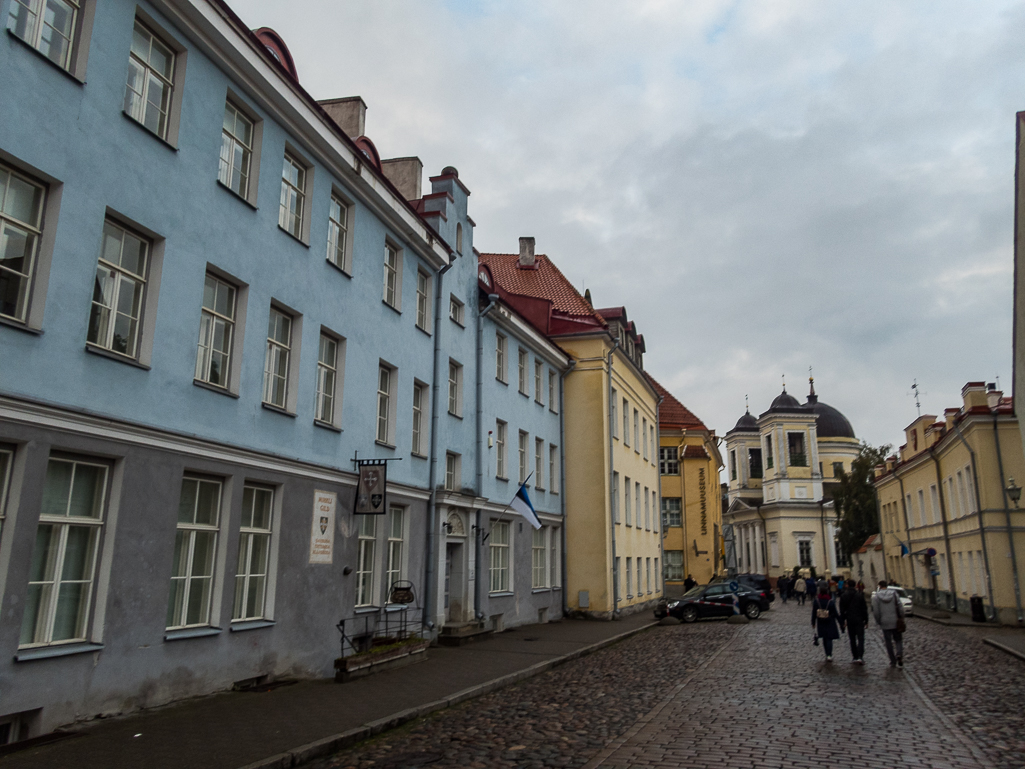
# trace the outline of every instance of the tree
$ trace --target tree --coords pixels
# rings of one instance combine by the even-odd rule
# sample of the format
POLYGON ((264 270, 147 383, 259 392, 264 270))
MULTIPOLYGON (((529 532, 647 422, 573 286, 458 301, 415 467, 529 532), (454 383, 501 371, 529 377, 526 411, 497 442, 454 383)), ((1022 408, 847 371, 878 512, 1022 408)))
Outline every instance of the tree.
POLYGON ((869 537, 880 532, 877 502, 873 485, 874 467, 883 462, 892 447, 888 445, 873 447, 866 443, 862 443, 858 456, 852 461, 850 473, 839 468, 837 475, 839 482, 832 495, 838 520, 838 540, 842 551, 849 559, 853 552, 860 548, 869 537))

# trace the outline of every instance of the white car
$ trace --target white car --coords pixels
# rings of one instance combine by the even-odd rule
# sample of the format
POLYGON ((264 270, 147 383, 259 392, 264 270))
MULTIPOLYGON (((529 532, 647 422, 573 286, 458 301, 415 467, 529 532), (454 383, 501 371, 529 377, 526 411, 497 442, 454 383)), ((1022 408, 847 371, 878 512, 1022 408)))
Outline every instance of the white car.
POLYGON ((906 615, 913 616, 914 612, 913 602, 910 593, 903 588, 898 586, 891 586, 886 589, 893 591, 897 596, 903 608, 906 615))

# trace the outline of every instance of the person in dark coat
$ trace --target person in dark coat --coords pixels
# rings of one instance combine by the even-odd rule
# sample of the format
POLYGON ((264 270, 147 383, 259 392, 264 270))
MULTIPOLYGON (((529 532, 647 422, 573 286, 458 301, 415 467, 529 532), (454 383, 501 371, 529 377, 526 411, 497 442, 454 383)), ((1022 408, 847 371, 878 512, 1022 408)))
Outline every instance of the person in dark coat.
POLYGON ((863 660, 865 641, 865 629, 868 623, 868 609, 864 596, 853 581, 847 580, 845 589, 839 600, 839 609, 841 630, 847 632, 854 664, 864 664, 863 660))
POLYGON ((782 603, 786 605, 789 595, 789 581, 784 573, 777 580, 777 587, 779 591, 782 603))
POLYGON ((685 592, 689 592, 692 588, 696 587, 698 583, 693 579, 692 575, 688 574, 684 582, 684 588, 685 592))
POLYGON ((833 641, 840 637, 838 625, 839 615, 835 600, 831 597, 828 584, 823 580, 818 583, 817 594, 812 601, 812 612, 811 617, 812 625, 816 630, 817 637, 822 640, 827 662, 832 662, 833 641))

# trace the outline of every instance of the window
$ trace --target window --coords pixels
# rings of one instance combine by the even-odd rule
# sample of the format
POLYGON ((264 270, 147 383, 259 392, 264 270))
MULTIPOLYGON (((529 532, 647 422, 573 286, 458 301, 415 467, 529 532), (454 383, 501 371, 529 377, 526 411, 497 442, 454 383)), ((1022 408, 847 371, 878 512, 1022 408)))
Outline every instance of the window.
POLYGON ((320 335, 317 370, 315 419, 324 423, 337 426, 338 422, 336 415, 336 394, 338 385, 339 353, 340 344, 336 338, 322 332, 320 335))
POLYGON ((659 466, 660 474, 665 475, 679 475, 678 447, 659 447, 659 466))
POLYGON ((639 422, 639 413, 637 409, 633 409, 633 444, 635 453, 639 453, 640 449, 639 422))
POLYGON ((209 625, 217 541, 219 531, 222 484, 216 481, 186 476, 183 480, 178 512, 178 518, 173 560, 169 602, 166 624, 167 629, 209 625))
POLYGON ((625 576, 626 582, 626 598, 629 599, 633 598, 632 591, 632 557, 626 557, 626 572, 625 576))
POLYGON ((799 565, 803 568, 807 568, 813 566, 812 555, 812 542, 807 539, 802 539, 798 541, 799 555, 799 565))
POLYGON ((914 526, 914 512, 912 498, 910 493, 906 495, 905 500, 906 511, 908 526, 910 527, 914 526))
POLYGON ((551 493, 555 494, 559 493, 560 480, 559 467, 559 461, 558 446, 549 443, 549 483, 551 493))
POLYGON ((379 366, 377 401, 376 441, 388 445, 393 445, 394 436, 393 401, 393 395, 395 384, 395 370, 383 364, 379 366))
POLYGON ((131 44, 128 76, 123 109, 125 113, 162 139, 168 139, 175 70, 175 53, 140 21, 136 20, 131 44))
POLYGON ((553 412, 558 413, 559 409, 558 398, 558 377, 555 371, 549 371, 548 380, 548 387, 549 409, 553 412))
POLYGON ((11 470, 13 463, 13 452, 9 449, 0 446, 0 536, 2 534, 6 511, 6 506, 10 483, 11 474, 11 470))
POLYGON ((352 245, 350 241, 350 226, 351 206, 337 194, 332 194, 330 199, 328 225, 327 261, 333 264, 346 272, 351 272, 352 267, 350 258, 352 245))
POLYGON ((972 471, 970 466, 966 466, 964 469, 964 475, 965 483, 964 485, 966 497, 966 510, 973 513, 976 512, 974 489, 972 479, 972 471))
POLYGON ((523 348, 519 348, 518 353, 518 388, 520 393, 524 395, 529 395, 528 382, 528 354, 523 348))
POLYGON ((625 397, 622 402, 623 422, 623 444, 629 447, 630 443, 629 408, 627 399, 625 397))
POLYGON ((250 170, 253 150, 254 123, 234 105, 229 100, 225 106, 225 111, 222 128, 222 143, 218 174, 219 181, 242 198, 249 199, 250 170))
POLYGON ((461 485, 460 472, 460 456, 451 452, 446 452, 445 475, 445 489, 449 491, 457 491, 461 485))
POLYGON ((534 488, 540 490, 544 489, 544 451, 545 443, 543 439, 535 438, 535 471, 534 488))
POLYGON ((401 296, 399 278, 400 263, 398 250, 390 244, 385 244, 384 271, 384 290, 383 301, 395 309, 399 309, 401 296))
POLYGON ((766 436, 765 443, 765 469, 773 469, 773 450, 772 437, 771 436, 766 436))
POLYGON ((925 502, 924 491, 920 488, 917 492, 919 516, 921 525, 925 526, 928 522, 926 516, 925 502))
POLYGON ((663 497, 662 502, 663 525, 666 527, 682 527, 682 498, 663 497))
POLYGON ((730 474, 730 479, 734 481, 737 480, 737 473, 736 450, 731 450, 729 454, 730 474))
POLYGON ((550 586, 555 587, 559 587, 561 583, 561 529, 557 527, 550 527, 550 556, 549 560, 550 568, 550 586))
POLYGON ((412 448, 412 453, 422 456, 426 455, 426 428, 425 412, 427 404, 428 390, 427 385, 415 382, 413 389, 412 448))
POLYGON ((301 241, 303 236, 305 209, 305 196, 307 168, 295 158, 286 152, 283 159, 282 182, 280 198, 279 221, 279 226, 301 241))
POLYGON ((57 65, 66 70, 72 70, 72 56, 79 5, 75 0, 12 0, 7 25, 8 30, 37 50, 57 65))
POLYGON ((638 556, 635 560, 636 566, 636 586, 638 598, 642 595, 642 585, 641 581, 642 575, 642 558, 638 556))
POLYGON ((646 418, 642 418, 642 424, 641 431, 643 452, 642 450, 643 459, 648 460, 648 441, 649 433, 646 418))
POLYGON ((654 424, 650 426, 651 454, 652 464, 655 465, 655 455, 657 448, 657 444, 654 424))
POLYGON ((270 559, 274 490, 245 484, 243 491, 243 499, 238 558, 232 620, 244 620, 264 618, 267 614, 267 593, 270 559))
POLYGON ((270 310, 265 364, 263 402, 284 409, 287 405, 292 329, 292 318, 273 307, 270 310))
MULTIPOLYGON (((45 197, 44 187, 0 164, 0 315, 21 322, 27 321, 30 290, 37 263, 45 197)), ((18 0, 12 0, 12 14, 23 7, 18 0)))
POLYGON ((843 470, 843 462, 833 462, 832 466, 833 478, 839 478, 843 470))
POLYGON ((547 526, 533 530, 532 539, 532 588, 540 589, 549 587, 548 550, 547 536, 550 530, 547 526))
POLYGON ((633 522, 632 515, 631 488, 631 481, 629 477, 624 477, 624 514, 625 524, 631 527, 633 522))
POLYGON ((539 404, 543 405, 543 392, 542 388, 543 384, 543 373, 544 369, 543 364, 540 360, 535 360, 534 369, 534 381, 535 401, 539 404))
POLYGON ((430 278, 421 270, 417 270, 416 297, 416 325, 420 330, 428 331, 430 309, 430 303, 429 288, 430 278))
POLYGON ((611 427, 613 438, 619 438, 618 415, 618 400, 617 391, 613 388, 611 391, 611 395, 610 399, 611 403, 611 427))
POLYGON ((637 520, 636 523, 637 527, 640 528, 641 522, 640 515, 641 517, 641 487, 639 482, 635 482, 634 486, 635 506, 635 511, 637 520))
POLYGON ((492 525, 491 535, 489 539, 490 545, 490 592, 507 592, 511 590, 509 562, 510 540, 510 526, 508 522, 497 522, 492 525))
POLYGON ((622 578, 622 574, 620 564, 620 557, 616 555, 614 562, 614 570, 613 574, 614 582, 614 595, 617 601, 620 599, 622 594, 621 590, 622 578))
POLYGON ((44 482, 42 505, 32 556, 20 638, 20 646, 33 646, 87 640, 98 547, 102 528, 108 468, 104 465, 81 461, 50 458, 44 482))
POLYGON ((388 594, 390 599, 391 589, 398 582, 404 579, 403 559, 404 553, 404 508, 397 506, 390 506, 388 517, 388 545, 386 578, 388 594))
POLYGON ((453 361, 449 361, 448 384, 448 412, 455 416, 461 416, 462 412, 462 396, 463 366, 453 361))
POLYGON ((931 504, 932 520, 935 524, 941 522, 942 518, 937 487, 935 484, 930 486, 930 496, 931 504))
POLYGON ((461 223, 457 223, 456 232, 456 250, 458 254, 463 254, 463 229, 461 223))
POLYGON ((496 424, 496 476, 500 479, 507 479, 507 423, 497 419, 496 424))
POLYGON ((644 527, 646 530, 650 530, 650 507, 649 502, 650 492, 649 487, 644 487, 643 495, 644 503, 644 527))
POLYGON ((749 477, 753 479, 759 479, 763 477, 762 460, 762 453, 760 448, 756 449, 748 449, 748 455, 749 477))
POLYGON ((464 313, 465 309, 464 304, 453 295, 450 295, 450 307, 449 311, 450 319, 455 322, 460 326, 464 326, 464 313))
POLYGON ((377 516, 371 515, 361 515, 359 525, 357 563, 356 598, 355 606, 371 606, 374 602, 374 572, 377 516))
POLYGON ((665 550, 665 573, 664 578, 668 581, 681 581, 684 579, 683 566, 683 551, 679 550, 665 550))
POLYGON ((619 473, 614 470, 612 479, 611 500, 611 511, 614 523, 620 523, 619 506, 619 473))
POLYGON ((528 471, 528 433, 520 430, 518 447, 519 455, 519 482, 522 484, 526 482, 528 471))
POLYGON ((507 356, 507 337, 500 333, 496 333, 496 379, 505 383, 507 382, 507 366, 506 362, 507 356))
POLYGON ((789 466, 808 467, 808 458, 805 449, 804 433, 787 433, 789 458, 789 466))
POLYGON ((132 358, 138 357, 138 345, 149 255, 149 242, 108 219, 104 223, 101 249, 97 269, 87 337, 89 344, 132 358))
POLYGON ((654 560, 654 569, 655 587, 656 591, 660 589, 660 576, 661 572, 659 570, 659 559, 656 557, 654 560))
POLYGON ((224 388, 228 387, 232 348, 236 314, 236 288, 208 273, 205 279, 202 311, 195 376, 196 380, 224 388))

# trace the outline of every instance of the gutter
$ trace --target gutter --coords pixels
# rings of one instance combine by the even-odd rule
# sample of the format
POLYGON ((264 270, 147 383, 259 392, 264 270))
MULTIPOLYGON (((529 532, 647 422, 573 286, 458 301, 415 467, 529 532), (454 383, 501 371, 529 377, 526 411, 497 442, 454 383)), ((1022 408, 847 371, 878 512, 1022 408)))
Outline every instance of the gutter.
MULTIPOLYGON (((476 483, 475 488, 478 499, 483 498, 483 455, 484 451, 482 426, 483 422, 483 377, 482 373, 484 318, 493 310, 499 299, 499 294, 487 294, 489 304, 478 313, 477 322, 476 368, 475 375, 476 409, 475 414, 476 450, 475 464, 476 468, 476 483)), ((474 539, 474 552, 476 576, 474 584, 474 616, 479 620, 483 618, 482 608, 481 587, 483 580, 481 576, 482 550, 481 533, 481 509, 475 510, 474 539)))
MULTIPOLYGON (((1006 518, 1008 542, 1009 544, 1017 612, 1017 620, 1019 625, 1023 624, 1023 614, 1016 553, 1013 537, 1012 524, 1008 500, 998 429, 998 415, 994 408, 993 420, 994 439, 999 469, 1003 507, 1006 518)), ((981 525, 982 514, 980 510, 980 523, 981 525)))
POLYGON ((832 569, 829 568, 829 557, 826 544, 825 526, 824 501, 820 499, 819 503, 820 509, 820 525, 822 536, 822 543, 824 554, 824 565, 831 576, 833 574, 832 569))
POLYGON ((432 632, 436 626, 430 617, 433 610, 433 599, 434 563, 437 533, 436 512, 437 443, 439 415, 438 411, 440 358, 441 352, 441 315, 443 284, 443 275, 452 267, 450 262, 440 269, 437 274, 435 295, 434 346, 434 356, 432 378, 431 423, 430 446, 428 521, 424 603, 422 622, 432 632))
POLYGON ((984 518, 979 487, 979 482, 977 468, 977 461, 975 452, 965 438, 959 424, 954 422, 954 431, 970 454, 973 478, 973 485, 979 519, 979 530, 985 566, 987 585, 990 601, 990 619, 996 621, 996 611, 992 588, 992 579, 984 526, 984 518))
MULTIPOLYGON (((607 384, 608 414, 608 436, 607 440, 609 457, 609 474, 608 478, 609 490, 613 492, 614 465, 613 442, 613 428, 612 377, 614 354, 621 344, 617 338, 609 352, 608 361, 608 380, 607 384)), ((619 571, 617 567, 616 524, 613 505, 618 504, 618 500, 613 504, 610 498, 610 516, 612 560, 613 594, 613 618, 618 617, 619 613, 619 571)))
POLYGON ((948 609, 952 601, 954 605, 952 610, 956 612, 956 589, 957 585, 954 576, 953 560, 949 537, 949 527, 946 507, 943 495, 943 485, 940 470, 940 463, 935 454, 934 445, 928 449, 930 456, 934 462, 939 493, 941 519, 943 527, 943 532, 947 560, 948 580, 950 588, 948 596, 948 609))
POLYGON ((561 544, 561 572, 563 616, 568 616, 569 612, 568 599, 567 535, 567 516, 565 458, 565 412, 564 379, 576 367, 576 360, 571 359, 564 371, 560 372, 559 385, 560 404, 559 408, 560 434, 559 460, 560 464, 560 504, 563 521, 561 544))
MULTIPOLYGON (((659 396, 656 402, 656 423, 655 427, 656 437, 656 444, 652 449, 655 455, 653 458, 658 470, 657 494, 658 493, 656 509, 652 511, 658 524, 659 561, 662 574, 656 574, 657 583, 661 586, 661 597, 665 595, 664 573, 665 567, 664 541, 663 534, 665 527, 662 518, 662 507, 661 470, 659 456, 661 445, 660 407, 664 400, 664 396, 659 396)), ((685 499, 681 501, 681 519, 686 517, 685 499)), ((660 594, 656 593, 656 598, 660 594)))

